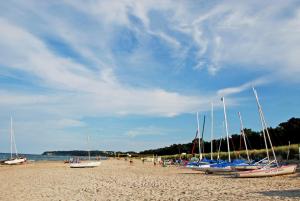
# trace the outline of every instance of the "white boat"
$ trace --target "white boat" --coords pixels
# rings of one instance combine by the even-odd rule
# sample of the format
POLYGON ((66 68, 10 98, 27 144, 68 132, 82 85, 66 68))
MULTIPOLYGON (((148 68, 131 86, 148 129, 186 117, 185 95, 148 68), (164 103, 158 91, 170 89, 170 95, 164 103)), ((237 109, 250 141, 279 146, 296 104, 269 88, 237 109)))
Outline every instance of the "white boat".
POLYGON ((26 158, 19 157, 19 158, 10 159, 5 161, 4 164, 11 165, 21 164, 25 162, 26 162, 26 158))
POLYGON ((231 168, 236 171, 246 171, 260 169, 268 165, 270 163, 268 162, 267 157, 255 163, 244 164, 233 166, 231 168))
POLYGON ((15 138, 13 130, 12 116, 11 118, 10 134, 11 144, 11 155, 10 159, 9 159, 5 161, 4 160, 4 164, 10 165, 14 165, 21 164, 25 162, 26 162, 26 158, 22 157, 19 157, 17 151, 16 143, 15 142, 15 138), (15 153, 16 157, 14 159, 13 156, 13 143, 14 145, 15 153))
POLYGON ((241 178, 262 177, 266 177, 283 175, 292 174, 296 172, 297 165, 279 165, 277 161, 274 149, 272 145, 272 142, 268 131, 268 127, 265 120, 261 105, 260 104, 256 90, 253 87, 253 90, 256 100, 258 108, 262 129, 266 150, 267 158, 269 162, 269 163, 260 169, 245 171, 237 172, 234 176, 241 178), (268 148, 267 139, 269 143, 273 154, 274 160, 270 162, 270 158, 268 152, 268 148))
POLYGON ((243 178, 263 177, 277 176, 282 175, 292 174, 296 172, 297 165, 283 165, 285 166, 273 167, 266 167, 259 169, 254 170, 237 172, 235 175, 236 177, 243 178))
POLYGON ((83 161, 85 162, 72 163, 70 164, 70 168, 90 168, 97 167, 102 163, 99 161, 83 161))
MULTIPOLYGON (((90 168, 97 167, 102 163, 99 161, 91 161, 90 158, 90 150, 88 150, 88 154, 89 160, 87 161, 82 161, 76 160, 69 164, 71 165, 68 167, 73 168, 90 168)), ((89 135, 87 138, 87 142, 89 145, 89 135)))
POLYGON ((263 166, 261 165, 241 165, 239 166, 231 166, 231 169, 237 171, 241 171, 254 170, 263 168, 263 166))
POLYGON ((231 173, 235 172, 235 171, 231 169, 231 166, 227 166, 225 167, 212 167, 208 168, 205 172, 207 174, 231 174, 231 173))

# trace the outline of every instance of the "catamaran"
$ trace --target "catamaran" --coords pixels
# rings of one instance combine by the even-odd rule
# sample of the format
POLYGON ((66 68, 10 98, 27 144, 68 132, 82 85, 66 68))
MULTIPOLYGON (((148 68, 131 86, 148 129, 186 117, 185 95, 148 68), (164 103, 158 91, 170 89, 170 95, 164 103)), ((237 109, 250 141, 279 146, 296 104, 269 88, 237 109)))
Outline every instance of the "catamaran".
MULTIPOLYGON (((70 168, 90 168, 97 167, 102 163, 99 161, 91 161, 90 154, 90 150, 88 150, 88 156, 89 160, 87 161, 74 160, 71 164, 70 162, 70 168)), ((89 143, 89 136, 87 139, 88 145, 89 143)))
POLYGON ((22 157, 19 157, 18 155, 15 139, 13 127, 13 121, 11 116, 10 132, 10 136, 11 146, 10 145, 11 151, 11 155, 10 159, 9 159, 5 161, 4 160, 4 164, 10 165, 14 165, 21 164, 25 162, 26 162, 26 158, 22 157), (15 157, 14 159, 13 155, 13 146, 14 144, 15 157))
POLYGON ((233 167, 231 166, 242 165, 240 164, 246 165, 244 160, 239 160, 237 159, 232 161, 231 159, 229 141, 229 137, 228 126, 226 110, 225 102, 225 98, 223 97, 222 96, 221 100, 223 103, 224 117, 226 136, 227 142, 228 158, 228 162, 225 162, 225 161, 209 165, 211 166, 202 170, 204 171, 208 174, 219 173, 230 173, 236 171, 230 167, 233 167))
MULTIPOLYGON (((213 130, 214 132, 213 123, 213 112, 214 106, 213 108, 213 103, 211 103, 211 155, 210 160, 205 158, 201 160, 202 161, 198 164, 199 165, 194 167, 191 169, 198 171, 202 171, 208 173, 211 169, 216 170, 217 167, 221 165, 221 166, 225 164, 225 161, 220 160, 219 157, 215 161, 213 158, 213 130)), ((222 168, 222 170, 226 170, 226 168, 222 168)), ((203 130, 201 131, 204 131, 204 127, 203 125, 203 130)))
POLYGON ((262 131, 264 139, 268 162, 270 162, 268 164, 264 166, 260 169, 245 171, 238 172, 234 175, 237 177, 243 178, 248 177, 246 178, 253 177, 265 177, 282 175, 291 174, 295 173, 297 166, 298 165, 279 165, 277 160, 276 157, 274 149, 272 145, 272 141, 271 141, 267 126, 262 109, 261 105, 260 104, 256 90, 253 87, 253 90, 256 100, 260 118, 261 123, 262 127, 262 131), (268 147, 267 140, 269 141, 274 159, 271 162, 270 157, 268 151, 268 147))

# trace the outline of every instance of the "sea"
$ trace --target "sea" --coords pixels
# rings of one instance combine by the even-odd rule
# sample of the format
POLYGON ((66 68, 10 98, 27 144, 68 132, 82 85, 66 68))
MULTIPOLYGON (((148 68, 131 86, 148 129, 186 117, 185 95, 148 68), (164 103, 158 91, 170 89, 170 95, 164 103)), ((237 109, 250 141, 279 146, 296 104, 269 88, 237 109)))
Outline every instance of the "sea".
MULTIPOLYGON (((70 158, 74 158, 77 156, 62 156, 48 155, 30 154, 18 154, 18 156, 22 157, 26 157, 28 161, 64 161, 72 159, 70 158)), ((11 155, 9 154, 11 153, 0 153, 0 161, 3 160, 9 159, 11 155)), ((90 157, 92 161, 93 160, 99 159, 101 160, 105 160, 108 158, 104 156, 99 156, 101 157, 90 157)), ((80 156, 79 158, 82 160, 88 160, 88 156, 80 156)), ((12 156, 15 157, 15 155, 12 156)))

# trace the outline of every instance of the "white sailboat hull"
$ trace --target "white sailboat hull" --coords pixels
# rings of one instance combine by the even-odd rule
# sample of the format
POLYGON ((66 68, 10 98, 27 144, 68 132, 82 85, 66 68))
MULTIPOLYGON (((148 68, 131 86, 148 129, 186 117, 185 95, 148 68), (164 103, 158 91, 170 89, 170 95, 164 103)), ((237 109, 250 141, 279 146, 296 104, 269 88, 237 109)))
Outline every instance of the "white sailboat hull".
POLYGON ((207 164, 209 165, 204 165, 196 166, 189 169, 191 169, 196 171, 200 171, 204 172, 211 168, 211 165, 207 164))
POLYGON ((204 172, 207 174, 226 174, 234 172, 234 170, 232 170, 230 166, 226 166, 228 167, 216 167, 206 168, 208 169, 204 172))
POLYGON ((237 171, 244 171, 255 170, 263 168, 263 166, 261 165, 241 165, 239 166, 232 166, 231 169, 237 171))
POLYGON ((70 164, 70 168, 90 168, 97 167, 102 163, 99 161, 91 161, 87 162, 73 163, 70 164))
POLYGON ((17 159, 13 159, 5 161, 4 164, 10 165, 14 165, 21 164, 25 162, 26 162, 26 158, 15 158, 17 159))
POLYGON ((266 177, 284 175, 291 174, 295 173, 297 166, 298 165, 285 165, 287 166, 276 167, 272 167, 264 168, 256 170, 246 171, 236 173, 235 177, 244 178, 261 177, 266 177))

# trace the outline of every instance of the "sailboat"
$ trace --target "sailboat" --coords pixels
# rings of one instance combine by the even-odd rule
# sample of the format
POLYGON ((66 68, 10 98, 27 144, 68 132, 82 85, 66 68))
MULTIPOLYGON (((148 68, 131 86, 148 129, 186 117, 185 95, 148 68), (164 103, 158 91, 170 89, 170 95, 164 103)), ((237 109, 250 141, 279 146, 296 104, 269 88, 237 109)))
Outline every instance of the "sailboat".
MULTIPOLYGON (((188 163, 185 167, 186 168, 193 169, 197 168, 201 165, 206 165, 207 163, 206 161, 202 162, 203 158, 201 144, 200 131, 199 120, 199 116, 197 111, 196 115, 197 121, 197 130, 195 138, 196 141, 197 137, 198 137, 199 154, 199 158, 198 161, 192 161, 188 163)), ((195 142, 193 146, 192 153, 193 153, 195 146, 195 142)))
POLYGON ((205 173, 209 174, 216 173, 220 173, 224 174, 225 173, 230 173, 234 171, 231 167, 239 164, 243 164, 245 162, 242 160, 233 160, 232 162, 230 153, 229 138, 228 125, 227 118, 225 102, 225 98, 223 96, 221 99, 222 103, 223 101, 224 117, 225 127, 227 142, 228 158, 228 162, 221 162, 214 164, 213 164, 208 168, 205 171, 205 173))
MULTIPOLYGON (((211 103, 211 155, 210 160, 208 159, 204 159, 200 161, 203 163, 199 163, 198 166, 194 167, 193 170, 205 172, 209 171, 210 169, 218 164, 220 164, 224 162, 225 161, 220 161, 218 157, 218 160, 214 160, 213 157, 213 103, 211 103)), ((203 137, 204 127, 204 123, 203 126, 202 135, 203 137)), ((205 124, 205 121, 204 122, 205 124)))
MULTIPOLYGON (((88 150, 88 154, 89 160, 87 161, 81 161, 77 160, 72 162, 71 164, 70 162, 70 168, 90 168, 97 167, 102 163, 99 161, 91 161, 90 158, 90 150, 88 150)), ((89 145, 89 136, 87 139, 89 145)))
POLYGON ((279 165, 277 160, 276 157, 274 149, 272 145, 272 141, 271 141, 266 122, 263 113, 262 108, 260 104, 256 90, 253 87, 253 90, 256 100, 260 117, 261 124, 263 129, 262 131, 264 139, 266 149, 267 157, 269 163, 260 169, 246 171, 238 172, 234 175, 237 177, 241 178, 258 177, 265 177, 282 175, 291 174, 295 173, 297 166, 298 165, 279 165), (274 159, 274 160, 271 161, 269 156, 267 140, 269 141, 274 159))
POLYGON ((243 138, 246 151, 247 159, 247 160, 246 164, 238 164, 234 166, 230 167, 234 170, 239 171, 253 170, 262 168, 265 164, 264 163, 266 158, 263 159, 255 163, 250 160, 247 144, 246 139, 246 135, 245 135, 243 123, 241 114, 239 111, 238 114, 240 121, 241 131, 241 135, 243 138))
POLYGON ((25 162, 26 162, 26 158, 20 157, 18 156, 17 149, 15 141, 15 138, 13 128, 13 121, 11 116, 10 132, 11 150, 11 155, 10 159, 9 159, 5 161, 4 160, 4 164, 10 165, 14 165, 21 164, 25 162), (14 144, 15 156, 17 157, 13 158, 13 143, 14 144))

